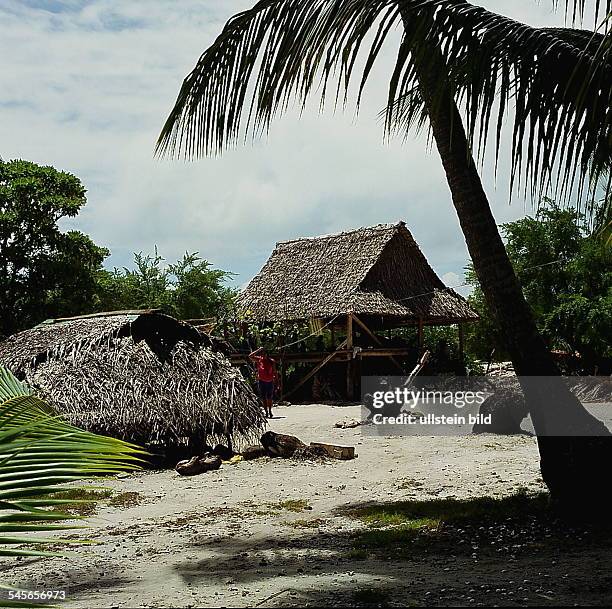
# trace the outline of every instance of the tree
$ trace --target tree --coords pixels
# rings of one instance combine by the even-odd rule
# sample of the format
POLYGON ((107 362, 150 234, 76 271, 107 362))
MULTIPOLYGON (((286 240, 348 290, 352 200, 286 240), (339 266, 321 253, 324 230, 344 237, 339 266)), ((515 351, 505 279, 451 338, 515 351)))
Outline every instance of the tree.
POLYGON ((68 173, 22 160, 0 161, 0 334, 8 335, 37 323, 47 318, 88 312, 96 290, 96 275, 109 252, 93 243, 89 237, 77 231, 62 232, 57 224, 61 218, 76 216, 86 202, 85 190, 78 178, 68 173))
MULTIPOLYGON (((497 145, 510 98, 514 100, 513 177, 527 175, 534 193, 548 185, 554 175, 559 175, 561 192, 570 190, 575 178, 591 177, 595 184, 610 156, 610 118, 607 114, 612 94, 612 73, 607 38, 592 32, 532 28, 459 0, 261 0, 251 9, 232 18, 186 79, 158 142, 157 152, 196 156, 219 151, 238 136, 253 72, 258 69, 249 114, 249 127, 263 130, 294 94, 304 101, 322 73, 324 101, 331 76, 340 74, 338 93, 344 88, 346 100, 358 52, 371 29, 375 32, 361 79, 359 98, 387 35, 400 20, 405 29, 389 87, 388 127, 402 117, 409 124, 428 122, 444 167, 453 201, 484 296, 499 325, 501 336, 521 379, 538 435, 603 434, 607 432, 555 378, 559 373, 533 319, 505 249, 480 179, 472 153, 477 136, 481 152, 486 145, 493 107, 498 98, 497 145), (465 102, 468 120, 466 132, 457 103, 465 102), (548 383, 530 383, 526 374, 551 378, 548 383)), ((595 492, 595 479, 585 475, 585 458, 595 444, 548 437, 539 441, 543 475, 556 500, 569 502, 579 489, 595 492)))
MULTIPOLYGON (((610 341, 612 334, 612 252, 596 231, 591 233, 584 215, 573 209, 563 208, 551 200, 544 200, 535 216, 502 225, 507 251, 521 283, 526 298, 534 313, 536 322, 549 347, 581 353, 583 370, 592 372, 595 366, 602 367, 604 359, 612 356, 610 341)), ((493 348, 502 349, 496 323, 487 307, 473 271, 469 270, 466 278, 476 287, 470 299, 481 315, 481 321, 469 330, 468 344, 482 357, 487 356, 493 348)))
POLYGON ((152 255, 145 255, 141 252, 134 255, 135 269, 117 269, 99 272, 97 310, 117 310, 159 308, 168 314, 181 319, 198 319, 221 316, 231 304, 236 292, 223 283, 233 275, 228 272, 212 268, 209 262, 200 258, 197 253, 186 253, 182 259, 173 264, 165 265, 164 260, 157 251, 152 255))

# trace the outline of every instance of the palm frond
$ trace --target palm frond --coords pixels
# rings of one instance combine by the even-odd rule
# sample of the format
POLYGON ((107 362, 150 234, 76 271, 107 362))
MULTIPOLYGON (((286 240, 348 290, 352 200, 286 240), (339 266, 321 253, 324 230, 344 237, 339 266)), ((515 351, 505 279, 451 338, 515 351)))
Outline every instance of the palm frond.
MULTIPOLYGON (((487 132, 496 111, 497 155, 505 116, 514 113, 512 141, 512 181, 523 181, 535 198, 554 183, 567 195, 577 183, 582 185, 587 177, 597 178, 612 146, 611 116, 612 76, 609 48, 610 35, 571 29, 534 28, 459 0, 262 0, 249 10, 232 18, 183 83, 178 99, 160 135, 155 153, 193 158, 217 153, 238 140, 244 116, 248 116, 244 133, 264 133, 274 116, 285 110, 289 101, 295 98, 303 104, 320 83, 321 100, 324 104, 331 81, 336 81, 336 100, 346 101, 360 50, 365 46, 366 60, 360 78, 357 104, 379 53, 389 33, 408 22, 390 80, 387 128, 393 127, 401 100, 410 99, 407 124, 423 124, 424 114, 418 103, 418 87, 414 64, 428 62, 427 54, 415 51, 434 44, 442 50, 457 99, 463 104, 472 141, 478 136, 481 155, 487 144, 487 132)), ((583 3, 577 0, 575 6, 580 10, 583 3)))
MULTIPOLYGON (((597 22, 602 14, 609 14, 612 8, 612 0, 605 0, 605 3, 601 0, 573 0, 564 0, 565 14, 566 20, 575 23, 581 21, 583 21, 586 15, 586 10, 589 4, 593 6, 593 14, 595 22, 597 22)), ((561 2, 558 0, 552 0, 553 7, 556 9, 561 2)))
POLYGON ((539 200, 554 183, 554 196, 564 199, 575 194, 580 201, 585 189, 598 182, 612 153, 612 124, 610 110, 612 99, 612 66, 610 53, 603 53, 609 35, 567 28, 534 28, 465 3, 463 7, 438 11, 434 20, 435 37, 442 37, 447 27, 460 28, 456 38, 449 43, 445 53, 451 75, 469 120, 468 131, 472 140, 478 134, 478 146, 482 155, 486 146, 491 118, 497 110, 495 156, 499 155, 503 120, 511 111, 513 115, 512 140, 512 170, 511 187, 515 180, 522 181, 534 200, 539 200))
MULTIPOLYGON (((66 423, 44 402, 35 396, 8 371, 0 366, 0 556, 56 556, 58 552, 45 549, 49 544, 68 543, 60 538, 31 537, 28 533, 82 528, 73 522, 80 518, 61 511, 63 505, 76 502, 58 498, 58 493, 68 489, 66 483, 89 477, 105 475, 139 468, 146 453, 138 447, 124 442, 83 431, 66 423)), ((69 543, 87 544, 88 540, 73 540, 69 543)))

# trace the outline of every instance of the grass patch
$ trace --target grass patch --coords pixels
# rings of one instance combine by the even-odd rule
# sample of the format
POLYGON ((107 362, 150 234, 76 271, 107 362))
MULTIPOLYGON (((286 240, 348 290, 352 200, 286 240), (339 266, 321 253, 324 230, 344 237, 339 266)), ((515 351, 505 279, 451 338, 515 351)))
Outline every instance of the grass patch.
POLYGON ((55 510, 77 515, 82 516, 90 516, 96 513, 97 502, 109 498, 113 493, 109 490, 96 490, 80 488, 76 488, 52 494, 52 498, 67 501, 65 503, 53 506, 55 510))
POLYGON ((252 516, 262 517, 271 516, 277 516, 281 508, 275 504, 262 504, 264 505, 253 506, 249 507, 248 514, 252 516))
POLYGON ((143 495, 137 492, 124 492, 113 496, 109 501, 109 505, 115 507, 128 508, 136 506, 142 503, 144 498, 143 495))
POLYGON ((502 527, 506 539, 501 545, 511 547, 513 531, 522 529, 524 523, 550 520, 544 517, 548 510, 548 497, 545 493, 532 495, 521 492, 502 499, 486 497, 465 500, 449 499, 436 499, 428 501, 406 501, 394 503, 370 505, 351 510, 348 515, 364 523, 368 527, 353 536, 353 550, 357 555, 362 552, 392 556, 399 560, 409 558, 426 548, 444 553, 451 547, 454 551, 470 553, 471 542, 482 536, 494 538, 500 523, 515 523, 521 526, 502 527))
POLYGON ((273 509, 279 509, 297 513, 312 509, 307 500, 300 499, 296 500, 292 499, 269 505, 273 509))
POLYGON ((347 551, 344 555, 345 558, 349 560, 366 560, 369 556, 369 552, 363 548, 354 547, 347 551))
POLYGON ((408 501, 367 506, 350 511, 348 515, 373 527, 409 525, 413 528, 436 528, 442 524, 460 524, 474 522, 490 521, 544 513, 547 509, 548 495, 544 493, 534 495, 521 492, 501 499, 485 497, 464 500, 450 499, 437 499, 425 501, 408 501))
POLYGON ((418 541, 423 540, 423 533, 434 530, 427 525, 423 525, 421 521, 415 521, 401 525, 385 528, 380 528, 365 530, 357 535, 353 549, 358 550, 393 550, 397 556, 403 555, 405 549, 410 546, 414 546, 418 541))

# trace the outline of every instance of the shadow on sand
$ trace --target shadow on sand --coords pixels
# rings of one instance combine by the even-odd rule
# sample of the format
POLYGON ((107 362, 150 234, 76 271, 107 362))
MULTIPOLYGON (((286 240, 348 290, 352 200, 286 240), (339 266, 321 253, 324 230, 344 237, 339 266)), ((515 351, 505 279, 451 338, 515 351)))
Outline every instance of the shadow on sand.
POLYGON ((348 504, 334 513, 347 519, 347 530, 326 530, 324 521, 313 519, 311 529, 306 519, 297 527, 282 526, 262 536, 224 536, 192 543, 190 548, 201 550, 206 555, 195 560, 177 562, 174 568, 187 585, 203 585, 231 581, 237 585, 257 584, 282 577, 275 585, 281 590, 265 606, 296 606, 314 602, 326 606, 339 602, 353 606, 485 604, 545 604, 604 603, 612 580, 612 536, 609 529, 571 526, 556 518, 549 510, 546 495, 530 496, 519 494, 505 499, 482 498, 466 500, 447 499, 393 503, 348 504), (362 524, 354 529, 354 520, 362 524))

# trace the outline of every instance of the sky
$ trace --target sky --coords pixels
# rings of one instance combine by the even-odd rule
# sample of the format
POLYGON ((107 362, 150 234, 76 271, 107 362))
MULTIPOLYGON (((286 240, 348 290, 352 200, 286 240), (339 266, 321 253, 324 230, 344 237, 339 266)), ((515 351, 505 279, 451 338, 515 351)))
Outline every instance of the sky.
MULTIPOLYGON (((0 56, 4 58, 0 79, 0 158, 24 158, 76 174, 88 190, 88 202, 78 218, 63 223, 65 228, 82 230, 113 253, 106 263, 108 267, 132 266, 133 252, 152 252, 155 246, 169 262, 186 252, 197 252, 216 267, 236 273, 234 286, 242 286, 260 269, 277 241, 338 231, 404 219, 434 269, 450 287, 461 283, 468 256, 437 152, 428 148, 424 135, 386 141, 378 114, 384 106, 387 82, 393 66, 393 40, 388 44, 375 70, 358 115, 350 104, 345 112, 328 109, 322 115, 314 102, 301 114, 294 108, 273 124, 268 136, 224 153, 221 157, 190 162, 153 158, 154 144, 185 76, 232 15, 253 5, 253 0, 0 0, 0 56)), ((533 211, 532 202, 516 195, 509 204, 506 162, 504 158, 496 181, 490 160, 481 171, 497 222, 511 221, 533 211)), ((550 0, 484 0, 478 4, 533 25, 562 25, 563 13, 553 13, 550 0)))

